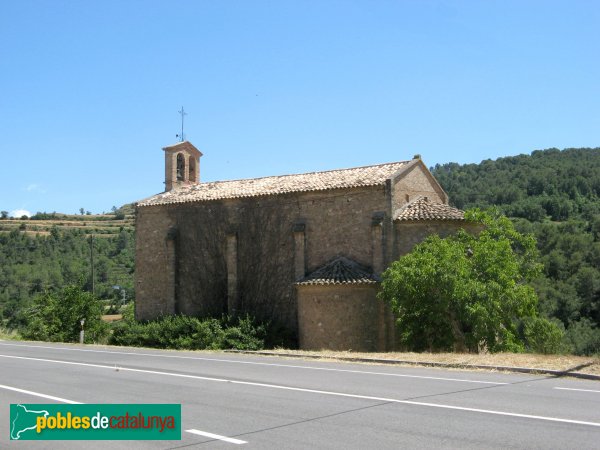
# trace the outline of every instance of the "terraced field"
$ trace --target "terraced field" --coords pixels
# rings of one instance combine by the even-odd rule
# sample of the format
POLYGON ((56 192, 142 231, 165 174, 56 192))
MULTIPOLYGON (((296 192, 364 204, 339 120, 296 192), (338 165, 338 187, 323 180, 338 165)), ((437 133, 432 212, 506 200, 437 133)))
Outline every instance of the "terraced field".
POLYGON ((134 214, 117 215, 111 214, 87 215, 76 215, 56 214, 55 218, 38 220, 34 218, 28 219, 6 219, 0 220, 0 233, 7 233, 17 229, 26 234, 31 235, 49 235, 51 230, 55 227, 59 230, 67 230, 80 229, 87 235, 93 235, 100 238, 105 237, 113 237, 119 234, 120 231, 124 229, 128 231, 134 228, 134 214))

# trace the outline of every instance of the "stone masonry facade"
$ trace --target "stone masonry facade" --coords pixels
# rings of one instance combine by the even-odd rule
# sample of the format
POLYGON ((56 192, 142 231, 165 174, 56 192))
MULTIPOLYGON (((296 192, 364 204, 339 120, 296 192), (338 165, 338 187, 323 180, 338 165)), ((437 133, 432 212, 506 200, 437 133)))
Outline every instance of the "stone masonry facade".
POLYGON ((249 314, 281 325, 298 337, 301 348, 323 348, 375 351, 392 350, 395 345, 393 316, 376 297, 379 276, 390 263, 432 233, 449 234, 466 225, 462 212, 447 205, 447 196, 419 158, 403 162, 326 172, 200 184, 198 175, 180 164, 178 174, 172 167, 183 160, 199 170, 201 153, 187 141, 164 149, 171 179, 180 176, 179 185, 167 184, 167 191, 138 202, 136 225, 136 318, 149 319, 168 314, 184 314, 196 316, 219 316, 223 314, 249 314), (310 277, 315 273, 324 274, 325 278, 310 277), (192 172, 195 180, 185 179, 192 172))

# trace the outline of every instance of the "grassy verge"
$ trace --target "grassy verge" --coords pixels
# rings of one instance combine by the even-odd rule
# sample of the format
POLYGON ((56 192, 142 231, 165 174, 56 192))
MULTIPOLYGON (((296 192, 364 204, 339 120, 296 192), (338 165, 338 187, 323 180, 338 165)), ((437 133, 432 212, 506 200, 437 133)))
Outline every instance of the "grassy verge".
POLYGON ((9 330, 0 327, 0 340, 17 340, 21 339, 21 338, 17 331, 13 330, 9 330))
POLYGON ((352 358, 360 358, 396 360, 415 362, 434 362, 464 365, 480 365, 522 367, 567 371, 581 365, 591 364, 576 371, 600 376, 600 356, 547 355, 522 353, 469 354, 453 353, 417 353, 401 352, 379 353, 364 353, 344 351, 306 351, 278 349, 273 351, 274 354, 281 354, 290 353, 300 356, 304 355, 321 357, 325 359, 352 358))

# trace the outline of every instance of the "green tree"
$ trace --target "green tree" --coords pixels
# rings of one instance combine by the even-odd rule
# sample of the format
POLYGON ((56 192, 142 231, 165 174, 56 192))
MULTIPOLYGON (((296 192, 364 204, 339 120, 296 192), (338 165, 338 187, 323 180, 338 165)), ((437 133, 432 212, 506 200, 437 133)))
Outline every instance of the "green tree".
POLYGON ((571 323, 566 333, 566 341, 570 344, 572 352, 577 355, 600 355, 600 330, 593 322, 586 318, 583 318, 579 321, 571 323))
POLYGON ((398 318, 397 323, 402 344, 412 350, 423 351, 477 350, 483 347, 492 352, 503 351, 521 351, 525 349, 518 331, 519 320, 536 316, 537 298, 533 288, 526 283, 539 274, 541 265, 537 263, 537 252, 534 237, 517 233, 511 221, 495 212, 484 213, 478 210, 473 210, 466 213, 467 220, 480 223, 484 228, 477 234, 470 234, 462 230, 455 235, 443 239, 434 235, 415 247, 413 251, 392 264, 384 273, 380 298, 391 306, 398 318))
POLYGON ((600 173, 600 148, 536 150, 530 155, 521 155, 484 161, 480 164, 465 164, 450 163, 436 166, 432 172, 445 189, 454 205, 460 208, 485 207, 495 202, 506 215, 511 217, 518 231, 535 234, 544 267, 543 273, 532 283, 539 297, 540 315, 549 319, 559 319, 566 329, 565 341, 578 353, 593 352, 597 342, 596 333, 600 333, 600 289, 597 281, 600 273, 600 173))
POLYGON ((84 291, 80 285, 68 285, 59 292, 46 292, 34 298, 32 305, 24 311, 25 325, 21 333, 25 339, 60 342, 78 342, 81 328, 80 321, 85 318, 85 342, 97 342, 102 340, 107 336, 108 325, 102 321, 103 307, 101 303, 88 292, 84 291))
POLYGON ((0 211, 0 219, 7 219, 8 217, 8 213, 9 215, 8 211, 0 211))

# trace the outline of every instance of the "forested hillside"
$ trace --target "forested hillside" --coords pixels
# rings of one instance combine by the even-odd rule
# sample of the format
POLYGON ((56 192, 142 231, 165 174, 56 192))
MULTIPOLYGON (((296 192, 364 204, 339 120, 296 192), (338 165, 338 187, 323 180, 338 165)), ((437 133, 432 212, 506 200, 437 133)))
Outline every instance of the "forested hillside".
MULTIPOLYGON (((432 171, 449 195, 452 204, 462 209, 497 206, 512 219, 519 231, 531 233, 536 237, 544 269, 542 276, 535 280, 534 285, 540 299, 540 312, 548 318, 557 320, 565 327, 570 349, 580 354, 600 353, 600 148, 534 151, 531 155, 522 155, 464 165, 450 163, 433 167, 432 171)), ((129 205, 110 214, 69 216, 52 213, 38 213, 33 218, 9 219, 4 212, 0 217, 0 327, 18 326, 21 319, 19 314, 40 292, 61 290, 67 285, 81 282, 86 290, 91 290, 91 248, 94 254, 94 291, 108 306, 116 305, 124 290, 128 299, 133 297, 134 248, 133 209, 129 205)))
POLYGON ((544 274, 534 282, 540 300, 540 310, 546 317, 558 319, 567 329, 567 333, 578 353, 600 352, 600 148, 533 151, 532 155, 522 155, 464 165, 453 163, 436 166, 431 170, 449 195, 451 204, 460 208, 497 206, 514 221, 518 230, 535 234, 544 268, 544 274))
POLYGON ((133 298, 134 246, 133 216, 131 208, 115 209, 114 214, 72 216, 53 213, 39 213, 30 218, 8 219, 4 213, 0 219, 0 327, 14 328, 23 322, 21 312, 30 305, 33 298, 43 292, 56 292, 71 284, 82 284, 85 290, 92 291, 92 260, 93 266, 94 293, 107 305, 106 312, 110 312, 110 306, 114 310, 123 300, 133 298))

